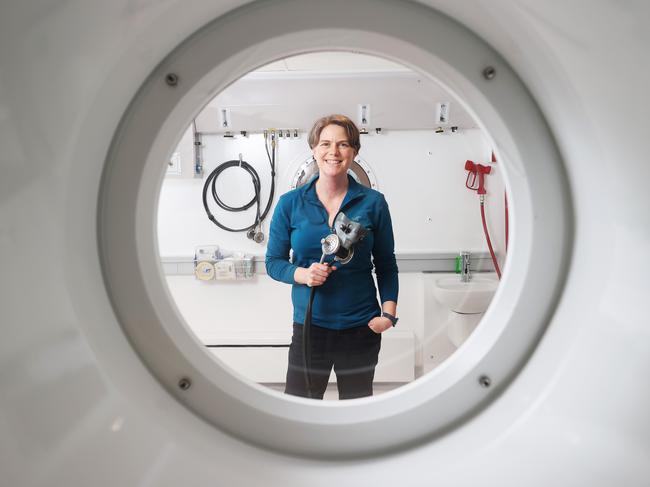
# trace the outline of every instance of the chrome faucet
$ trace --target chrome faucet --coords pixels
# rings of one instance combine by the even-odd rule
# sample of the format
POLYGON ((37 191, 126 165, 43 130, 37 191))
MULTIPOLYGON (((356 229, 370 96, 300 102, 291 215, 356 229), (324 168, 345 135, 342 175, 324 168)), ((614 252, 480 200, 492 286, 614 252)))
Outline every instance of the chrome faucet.
POLYGON ((468 282, 471 280, 470 267, 470 252, 464 251, 460 251, 460 272, 461 282, 468 282))

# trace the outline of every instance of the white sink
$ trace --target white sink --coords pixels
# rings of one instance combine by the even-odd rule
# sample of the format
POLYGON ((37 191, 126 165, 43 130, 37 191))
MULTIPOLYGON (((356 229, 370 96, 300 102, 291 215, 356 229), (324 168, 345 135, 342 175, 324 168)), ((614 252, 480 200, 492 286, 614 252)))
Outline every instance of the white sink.
POLYGON ((462 282, 459 276, 447 277, 441 278, 435 281, 433 291, 436 299, 453 311, 458 313, 473 314, 485 312, 498 286, 498 280, 496 275, 472 275, 470 282, 462 282))

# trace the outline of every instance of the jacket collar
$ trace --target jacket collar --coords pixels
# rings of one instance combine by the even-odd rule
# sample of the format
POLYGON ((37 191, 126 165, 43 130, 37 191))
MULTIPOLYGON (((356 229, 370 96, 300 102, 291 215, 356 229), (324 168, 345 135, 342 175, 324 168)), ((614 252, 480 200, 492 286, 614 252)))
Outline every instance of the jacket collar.
MULTIPOLYGON (((348 173, 348 189, 344 198, 341 204, 341 209, 349 202, 364 195, 364 191, 365 187, 360 184, 352 177, 348 173)), ((318 175, 317 175, 301 188, 303 198, 313 203, 321 204, 316 193, 315 184, 319 177, 318 175)))

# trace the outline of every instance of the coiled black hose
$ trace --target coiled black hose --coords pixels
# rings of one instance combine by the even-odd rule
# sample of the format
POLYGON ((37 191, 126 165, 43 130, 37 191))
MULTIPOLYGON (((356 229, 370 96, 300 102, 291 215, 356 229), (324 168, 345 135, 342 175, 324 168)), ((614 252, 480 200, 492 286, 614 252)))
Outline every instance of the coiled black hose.
POLYGON ((231 232, 243 232, 256 228, 266 217, 269 211, 274 197, 275 185, 275 138, 271 135, 271 145, 272 149, 269 153, 269 144, 265 136, 265 145, 267 154, 271 168, 271 187, 268 201, 264 211, 260 214, 261 200, 261 184, 259 175, 253 166, 243 160, 231 160, 218 165, 207 177, 203 187, 202 196, 203 205, 209 220, 222 229, 231 232), (232 167, 240 167, 248 172, 251 177, 254 189, 254 197, 247 203, 238 207, 228 205, 221 200, 216 189, 216 181, 223 171, 232 167), (251 206, 256 205, 256 212, 255 221, 251 225, 241 228, 231 228, 219 222, 214 216, 209 208, 207 194, 209 189, 212 197, 218 206, 227 211, 234 212, 240 212, 249 209, 251 206))

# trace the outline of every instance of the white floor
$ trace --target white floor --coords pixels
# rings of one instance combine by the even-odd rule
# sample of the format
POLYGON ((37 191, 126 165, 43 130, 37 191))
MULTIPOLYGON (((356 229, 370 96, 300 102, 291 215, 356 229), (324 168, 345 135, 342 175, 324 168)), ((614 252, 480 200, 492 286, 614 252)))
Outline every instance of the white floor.
MULTIPOLYGON (((403 385, 402 383, 376 383, 373 385, 374 395, 379 395, 385 392, 387 392, 403 385)), ((324 400, 338 400, 338 391, 335 383, 329 383, 324 396, 324 400)), ((276 391, 283 392, 286 384, 280 383, 276 383, 274 384, 262 384, 276 391)))

